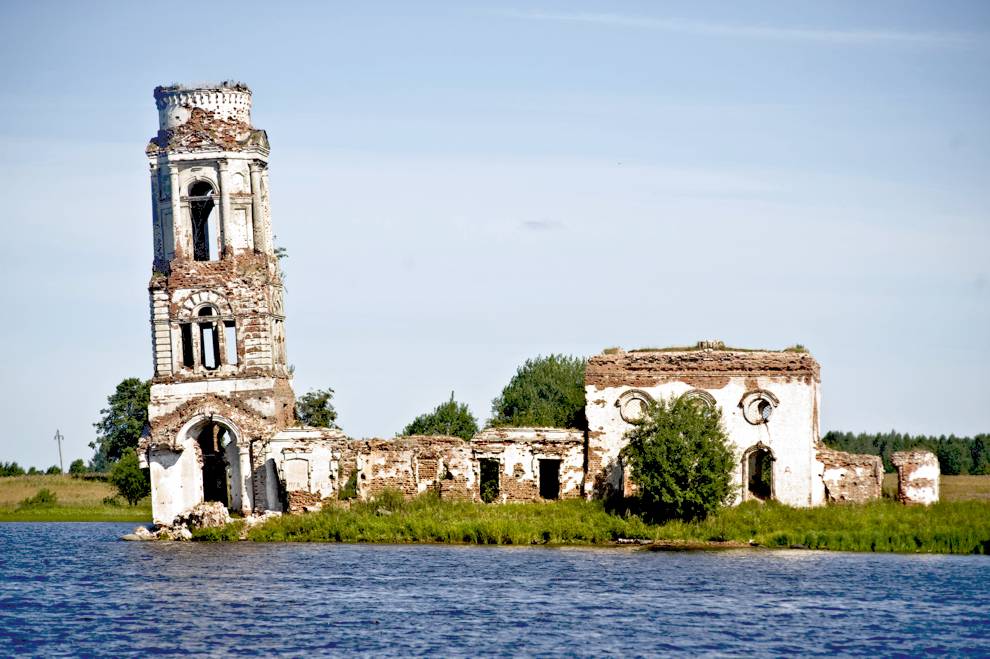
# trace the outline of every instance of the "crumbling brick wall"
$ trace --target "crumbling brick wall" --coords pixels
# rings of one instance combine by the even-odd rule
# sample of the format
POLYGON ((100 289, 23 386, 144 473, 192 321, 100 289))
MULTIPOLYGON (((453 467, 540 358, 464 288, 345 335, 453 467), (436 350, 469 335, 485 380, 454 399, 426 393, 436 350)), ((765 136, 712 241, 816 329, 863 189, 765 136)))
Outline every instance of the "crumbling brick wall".
MULTIPOLYGON (((476 466, 480 459, 494 459, 499 461, 499 495, 497 500, 501 502, 522 501, 542 500, 540 486, 540 460, 559 460, 559 498, 578 498, 584 496, 585 462, 585 437, 582 431, 571 429, 533 428, 488 428, 478 433, 471 441, 476 466)), ((480 500, 480 475, 475 496, 480 500)))
POLYGON ((351 442, 354 452, 358 494, 359 498, 366 499, 388 489, 397 490, 410 498, 431 490, 442 497, 453 498, 469 498, 473 481, 470 463, 470 447, 462 438, 441 436, 412 436, 386 440, 376 439, 351 442))
POLYGON ((822 480, 824 481, 826 501, 830 503, 856 503, 874 500, 881 497, 884 471, 881 456, 848 453, 831 449, 823 445, 818 445, 815 458, 822 464, 822 480))
POLYGON ((940 466, 937 458, 932 452, 920 450, 893 453, 891 459, 898 472, 898 501, 904 504, 915 504, 930 505, 939 501, 940 493, 940 466))

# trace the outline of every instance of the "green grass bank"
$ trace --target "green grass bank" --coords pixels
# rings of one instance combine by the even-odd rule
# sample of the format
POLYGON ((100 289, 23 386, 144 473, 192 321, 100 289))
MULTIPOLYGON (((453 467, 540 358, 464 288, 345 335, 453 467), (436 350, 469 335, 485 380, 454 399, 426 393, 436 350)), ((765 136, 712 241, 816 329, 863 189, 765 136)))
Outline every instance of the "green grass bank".
MULTIPOLYGON (((775 504, 749 503, 725 510, 703 522, 650 524, 636 516, 611 515, 600 502, 578 500, 498 505, 442 501, 427 495, 406 503, 391 495, 378 500, 328 508, 320 512, 277 518, 248 531, 248 540, 265 542, 436 543, 508 545, 610 545, 622 539, 634 539, 689 546, 752 545, 769 548, 800 548, 851 551, 990 554, 990 504, 976 501, 947 502, 928 507, 907 507, 885 500, 867 504, 798 509, 775 504)), ((241 522, 222 529, 207 529, 194 533, 195 540, 236 540, 241 530, 241 522)))
POLYGON ((0 522, 151 522, 152 516, 149 497, 132 507, 115 497, 116 490, 105 482, 72 477, 67 475, 32 475, 0 478, 0 522), (34 498, 42 490, 48 490, 56 496, 54 504, 25 505, 26 500, 34 498))

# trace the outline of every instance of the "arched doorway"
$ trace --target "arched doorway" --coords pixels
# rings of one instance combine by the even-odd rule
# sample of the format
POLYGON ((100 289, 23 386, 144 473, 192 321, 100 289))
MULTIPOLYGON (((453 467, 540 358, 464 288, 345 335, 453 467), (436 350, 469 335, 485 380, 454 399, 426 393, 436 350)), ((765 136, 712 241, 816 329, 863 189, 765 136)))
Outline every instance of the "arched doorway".
POLYGON ((188 432, 188 436, 194 439, 201 465, 203 502, 219 502, 233 511, 240 511, 242 507, 241 464, 236 431, 228 424, 215 418, 206 418, 195 424, 188 432))
POLYGON ((771 450, 760 442, 746 451, 743 456, 742 463, 743 487, 743 500, 755 499, 760 500, 769 500, 774 496, 773 465, 775 459, 771 450))

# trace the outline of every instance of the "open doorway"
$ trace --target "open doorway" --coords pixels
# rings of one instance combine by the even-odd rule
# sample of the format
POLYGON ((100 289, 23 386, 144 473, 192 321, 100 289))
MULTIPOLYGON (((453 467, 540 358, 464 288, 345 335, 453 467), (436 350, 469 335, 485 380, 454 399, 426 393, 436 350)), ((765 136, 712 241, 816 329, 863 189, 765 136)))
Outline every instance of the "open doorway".
POLYGON ((557 459, 539 459, 539 490, 541 498, 552 500, 558 499, 560 494, 560 470, 561 460, 557 459))
POLYGON ((232 445, 232 437, 227 428, 221 424, 210 421, 206 421, 201 427, 196 436, 202 458, 203 500, 207 502, 216 501, 227 507, 231 507, 231 477, 232 469, 227 448, 232 445))
POLYGON ((743 470, 746 499, 769 500, 773 495, 773 468, 774 456, 766 446, 759 445, 746 452, 743 459, 743 470))
POLYGON ((499 460, 492 458, 479 459, 480 483, 480 496, 482 501, 486 503, 490 503, 498 499, 500 494, 499 481, 500 464, 499 460))

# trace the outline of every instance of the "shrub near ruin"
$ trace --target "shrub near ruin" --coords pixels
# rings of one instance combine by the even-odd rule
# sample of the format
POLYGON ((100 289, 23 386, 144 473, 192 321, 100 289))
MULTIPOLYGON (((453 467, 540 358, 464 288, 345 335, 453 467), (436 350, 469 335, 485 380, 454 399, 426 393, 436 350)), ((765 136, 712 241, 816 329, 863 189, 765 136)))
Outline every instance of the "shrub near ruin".
POLYGON ((659 520, 670 519, 696 520, 705 518, 731 502, 735 492, 732 480, 733 456, 721 420, 721 412, 716 408, 683 397, 652 402, 627 434, 629 442, 622 455, 630 466, 632 479, 638 488, 639 503, 648 517, 659 520))

